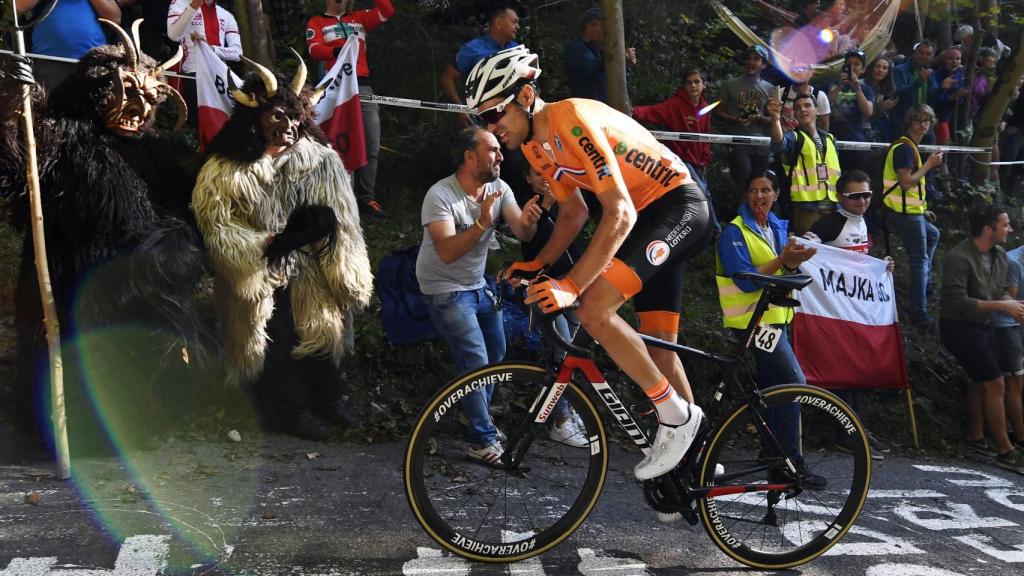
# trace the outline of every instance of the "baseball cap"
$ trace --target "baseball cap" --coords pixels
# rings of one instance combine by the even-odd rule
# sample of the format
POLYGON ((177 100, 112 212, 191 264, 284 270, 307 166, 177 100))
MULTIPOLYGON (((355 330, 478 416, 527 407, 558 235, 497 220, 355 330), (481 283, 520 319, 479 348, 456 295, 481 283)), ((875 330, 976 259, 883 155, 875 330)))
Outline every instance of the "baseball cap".
POLYGON ((770 57, 767 49, 763 46, 759 44, 754 44, 747 47, 745 54, 749 56, 752 52, 757 55, 766 62, 770 61, 770 57))
POLYGON ((583 12, 580 18, 579 23, 581 27, 585 25, 594 20, 600 20, 602 17, 602 13, 600 7, 592 7, 583 12))

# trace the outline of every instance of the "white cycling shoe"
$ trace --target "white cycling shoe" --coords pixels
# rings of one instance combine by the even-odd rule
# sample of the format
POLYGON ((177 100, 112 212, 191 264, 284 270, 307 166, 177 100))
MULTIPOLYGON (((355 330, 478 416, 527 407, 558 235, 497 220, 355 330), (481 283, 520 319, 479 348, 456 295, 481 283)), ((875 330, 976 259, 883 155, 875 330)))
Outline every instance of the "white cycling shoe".
POLYGON ((685 424, 675 427, 663 425, 659 426, 652 450, 634 469, 634 474, 638 480, 649 480, 665 474, 672 470, 681 460, 692 443, 705 417, 700 407, 690 404, 690 418, 685 424))

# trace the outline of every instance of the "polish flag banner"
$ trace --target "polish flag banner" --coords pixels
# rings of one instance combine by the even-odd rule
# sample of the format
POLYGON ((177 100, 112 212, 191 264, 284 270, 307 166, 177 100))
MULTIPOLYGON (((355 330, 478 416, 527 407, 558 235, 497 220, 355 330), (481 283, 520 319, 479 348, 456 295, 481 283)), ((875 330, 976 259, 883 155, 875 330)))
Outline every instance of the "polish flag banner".
POLYGON ((232 113, 235 103, 230 93, 227 74, 231 74, 234 85, 240 87, 242 82, 216 54, 206 42, 196 42, 199 49, 196 75, 197 91, 197 107, 200 151, 204 150, 206 146, 225 124, 232 113))
POLYGON ((809 384, 831 389, 868 388, 883 389, 905 389, 910 387, 902 338, 897 317, 892 275, 886 271, 886 262, 865 254, 797 239, 803 244, 817 248, 817 255, 800 265, 800 271, 811 276, 814 282, 799 292, 797 298, 801 304, 795 311, 792 329, 794 351, 809 384))
POLYGON ((316 121, 341 158, 347 171, 352 172, 367 164, 365 138, 356 73, 359 42, 349 41, 342 49, 335 63, 316 88, 327 90, 316 106, 316 121))

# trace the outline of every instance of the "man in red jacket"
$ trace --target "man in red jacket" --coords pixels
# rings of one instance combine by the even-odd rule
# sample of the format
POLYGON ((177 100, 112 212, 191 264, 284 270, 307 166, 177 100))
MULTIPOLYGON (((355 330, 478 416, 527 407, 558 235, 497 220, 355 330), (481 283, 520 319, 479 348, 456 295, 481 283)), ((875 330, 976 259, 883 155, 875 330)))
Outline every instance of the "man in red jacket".
MULTIPOLYGON (((351 37, 359 42, 359 51, 356 69, 360 96, 373 95, 369 81, 369 70, 366 57, 366 41, 368 32, 378 27, 394 15, 395 10, 390 0, 374 0, 374 9, 353 10, 354 0, 325 0, 325 14, 311 17, 307 24, 306 39, 311 59, 323 62, 326 71, 332 67, 339 53, 351 37)), ((365 134, 367 164, 356 171, 353 186, 361 213, 387 219, 387 214, 375 198, 375 187, 380 139, 379 105, 362 99, 361 105, 365 134)))
MULTIPOLYGON (((703 92, 705 84, 701 71, 696 68, 687 68, 684 72, 684 82, 671 97, 658 104, 634 107, 632 115, 635 119, 646 125, 671 131, 695 133, 711 133, 711 117, 709 113, 699 114, 700 110, 707 105, 703 92)), ((702 180, 705 178, 706 169, 711 160, 710 143, 696 142, 668 141, 665 145, 682 159, 696 168, 702 180)))

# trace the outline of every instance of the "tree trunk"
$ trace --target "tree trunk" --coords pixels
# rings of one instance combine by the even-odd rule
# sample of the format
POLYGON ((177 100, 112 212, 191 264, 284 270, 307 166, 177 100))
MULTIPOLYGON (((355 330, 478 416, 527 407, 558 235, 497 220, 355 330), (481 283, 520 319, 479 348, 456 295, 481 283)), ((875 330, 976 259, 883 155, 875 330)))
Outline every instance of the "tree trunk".
MULTIPOLYGON (((1019 80, 1024 73, 1024 34, 1021 34, 1018 44, 1012 55, 1010 65, 1004 68, 997 78, 994 85, 975 119, 973 136, 970 145, 981 147, 992 147, 995 141, 996 129, 1006 109, 1013 97, 1019 80)), ((974 185, 980 185, 988 179, 991 154, 985 153, 971 154, 974 161, 969 162, 970 170, 970 182, 974 185)))
POLYGON ((606 85, 609 105, 623 113, 630 114, 631 110, 627 89, 626 78, 625 44, 622 5, 621 0, 602 0, 602 6, 604 37, 604 62, 606 78, 606 85))
POLYGON ((924 12, 929 17, 932 33, 929 37, 935 41, 937 48, 937 52, 951 45, 952 41, 951 22, 954 18, 954 13, 952 7, 953 0, 935 0, 930 3, 928 12, 924 12))
POLYGON ((244 54, 247 58, 268 66, 273 65, 270 48, 270 42, 268 37, 260 0, 233 0, 234 12, 239 28, 244 54))

